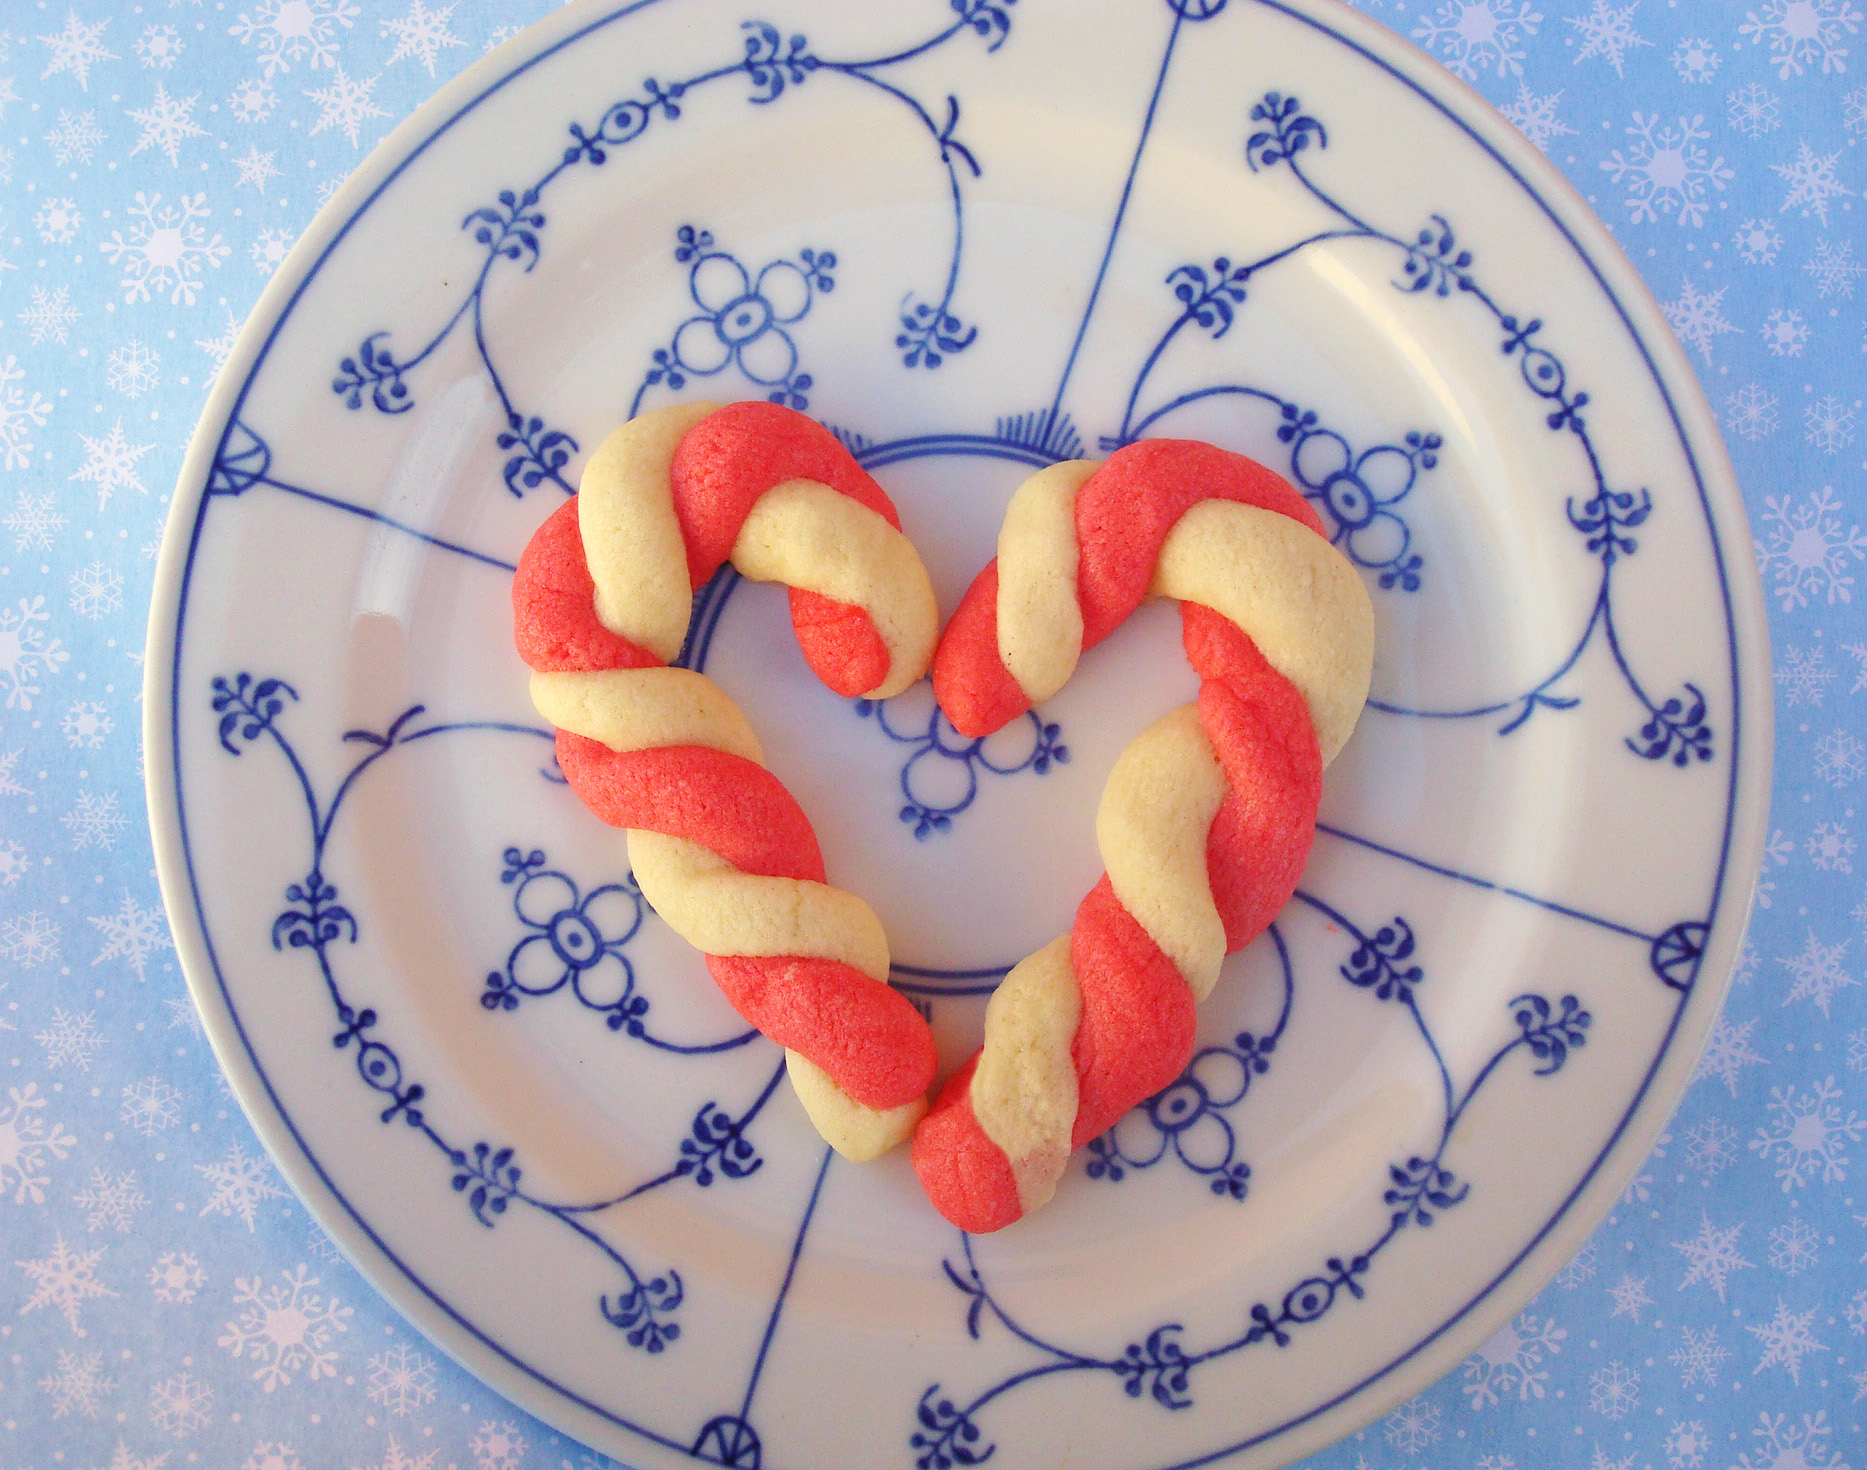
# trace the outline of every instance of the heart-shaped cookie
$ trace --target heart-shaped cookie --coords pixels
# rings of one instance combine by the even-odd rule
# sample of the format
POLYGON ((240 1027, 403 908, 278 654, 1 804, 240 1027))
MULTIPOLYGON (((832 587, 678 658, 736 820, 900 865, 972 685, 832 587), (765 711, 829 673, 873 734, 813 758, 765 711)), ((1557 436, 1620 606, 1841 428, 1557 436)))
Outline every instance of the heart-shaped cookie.
POLYGON ((1290 898, 1313 838, 1322 768, 1347 740, 1368 692, 1373 612, 1363 585, 1301 494, 1256 462, 1200 443, 1149 440, 1117 451, 1106 463, 1064 462, 1032 476, 1011 500, 995 561, 979 575, 940 640, 929 580, 887 497, 831 435, 803 415, 767 403, 692 404, 639 416, 606 440, 586 467, 579 494, 538 529, 513 583, 518 638, 539 710, 558 727, 558 761, 577 792, 602 819, 627 830, 637 881, 662 918, 698 948, 739 1013, 788 1048, 792 1081, 820 1133, 849 1158, 870 1159, 914 1132, 914 1167, 940 1213, 970 1231, 998 1230, 1049 1199, 1070 1152, 1179 1075, 1193 1051, 1193 1007, 1210 990, 1225 955, 1254 939, 1290 898), (1079 658, 1152 594, 1182 601, 1187 652, 1202 679, 1201 698, 1146 730, 1117 760, 1098 811, 1098 842, 1109 872, 1080 906, 1072 932, 1015 966, 988 1005, 984 1049, 949 1081, 923 1120, 936 1057, 927 1023, 888 984, 888 941, 864 901, 827 885, 814 833, 798 805, 761 763, 757 741, 740 710, 704 675, 667 666, 683 646, 692 595, 729 558, 746 577, 788 584, 799 641, 812 668, 836 692, 883 700, 934 668, 936 696, 958 730, 982 737, 1059 691, 1079 658))

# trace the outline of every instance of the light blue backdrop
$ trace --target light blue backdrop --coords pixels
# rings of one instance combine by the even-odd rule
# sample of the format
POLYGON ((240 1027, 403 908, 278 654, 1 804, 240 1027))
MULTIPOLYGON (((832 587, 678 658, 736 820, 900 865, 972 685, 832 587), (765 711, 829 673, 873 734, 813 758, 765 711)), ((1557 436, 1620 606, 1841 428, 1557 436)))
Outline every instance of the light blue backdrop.
MULTIPOLYGON (((165 502, 203 394, 236 326, 300 228, 369 147, 452 73, 550 7, 537 1, 297 0, 48 4, 0 5, 0 1087, 0 1465, 5 1470, 176 1470, 197 1464, 237 1470, 497 1470, 605 1464, 509 1407, 427 1346, 341 1261, 278 1181, 222 1084, 192 1015, 161 919, 142 807, 138 729, 143 625, 165 502)), ((1867 886, 1854 803, 1867 771, 1867 622, 1852 596, 1867 550, 1867 215, 1867 69, 1857 0, 1429 0, 1369 0, 1365 7, 1478 87, 1540 145, 1609 223, 1667 310, 1723 422, 1753 518, 1777 651, 1778 782, 1764 882, 1730 1007, 1679 1115, 1605 1227, 1538 1302, 1437 1387, 1309 1463, 1330 1470, 1867 1470, 1867 991, 1867 886)))

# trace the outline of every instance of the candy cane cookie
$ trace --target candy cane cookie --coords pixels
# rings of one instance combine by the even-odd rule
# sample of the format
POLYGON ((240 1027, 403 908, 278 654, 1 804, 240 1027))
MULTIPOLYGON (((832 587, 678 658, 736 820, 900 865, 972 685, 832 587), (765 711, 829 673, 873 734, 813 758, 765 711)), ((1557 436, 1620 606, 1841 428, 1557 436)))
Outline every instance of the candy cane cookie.
POLYGON ((947 717, 968 737, 985 735, 1063 688, 1082 651, 1105 639, 1149 595, 1182 602, 1184 648, 1202 681, 1198 701, 1163 717, 1128 746, 1112 770, 1097 813, 1097 839, 1107 872, 1079 907, 1071 930, 1012 969, 988 1003, 983 1049, 949 1081, 915 1133, 912 1162, 931 1200, 947 1219, 974 1233, 1001 1229, 1050 1199, 1071 1152, 1178 1077, 1193 1053, 1196 1003, 1210 993, 1224 958, 1262 932, 1292 895, 1313 838, 1323 769, 1350 737, 1369 688, 1373 645, 1372 605, 1354 568, 1328 541, 1315 510, 1280 477, 1244 457, 1191 441, 1144 441, 1117 450, 1105 463, 1060 463, 1028 479, 1011 499, 995 560, 976 579, 943 635, 934 663, 934 690, 947 717))
POLYGON ((760 746, 741 710, 704 674, 669 666, 684 645, 694 592, 729 559, 744 577, 788 585, 795 631, 811 668, 837 693, 885 699, 922 677, 935 647, 939 619, 928 577, 887 496, 828 432, 802 415, 769 403, 690 404, 639 415, 610 436, 589 460, 576 495, 541 525, 521 558, 513 588, 516 639, 538 711, 557 728, 557 761, 572 787, 598 818, 627 830, 630 861, 646 900, 673 929, 706 954, 710 971, 741 1016, 787 1049, 789 1076, 815 1126, 843 1156, 865 1161, 906 1138, 923 1111, 937 1062, 930 1028, 908 1000, 888 986, 889 949, 878 918, 861 898, 828 885, 816 834, 795 799, 764 766, 760 746))

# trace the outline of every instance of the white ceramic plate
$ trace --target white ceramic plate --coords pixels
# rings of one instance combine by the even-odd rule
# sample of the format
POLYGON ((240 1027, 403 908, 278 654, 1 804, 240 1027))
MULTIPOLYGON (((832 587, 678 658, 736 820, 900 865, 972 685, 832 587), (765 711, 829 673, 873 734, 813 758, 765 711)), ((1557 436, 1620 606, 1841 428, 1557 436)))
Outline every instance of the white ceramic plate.
MULTIPOLYGON (((189 976, 233 1085, 289 1178, 368 1276, 434 1339, 519 1404, 629 1464, 794 1467, 1008 1465, 1272 1465, 1317 1448, 1442 1374, 1531 1295, 1611 1203, 1673 1106, 1719 1002, 1757 864, 1769 750, 1761 607, 1738 496, 1692 377, 1630 266, 1551 169, 1461 85, 1375 25, 1324 0, 904 0, 891 6, 671 0, 572 6, 486 59, 394 133, 316 220, 240 337, 189 454, 160 567, 149 659, 149 768, 161 873, 189 976), (1228 969, 1188 1076, 1078 1157, 1052 1209, 996 1238, 964 1240, 928 1209, 902 1156, 862 1169, 829 1159, 758 1041, 628 886, 623 848, 558 782, 509 637, 509 566, 603 435, 640 405, 776 394, 837 428, 894 495, 948 606, 990 553, 1004 497, 1031 467, 1143 434, 1206 438, 1262 457, 1300 483, 1371 582, 1381 626, 1373 708, 1329 777, 1323 829, 1297 902, 1228 969)), ((804 671, 775 591, 724 580, 703 591, 690 652, 753 716, 775 769, 818 821, 832 872, 873 900, 951 1058, 971 1046, 993 977, 1058 931, 1096 875, 1090 813, 1113 752, 1190 688, 1170 608, 1148 611, 1038 717, 976 746, 935 721, 924 688, 880 710, 836 700, 804 671)))

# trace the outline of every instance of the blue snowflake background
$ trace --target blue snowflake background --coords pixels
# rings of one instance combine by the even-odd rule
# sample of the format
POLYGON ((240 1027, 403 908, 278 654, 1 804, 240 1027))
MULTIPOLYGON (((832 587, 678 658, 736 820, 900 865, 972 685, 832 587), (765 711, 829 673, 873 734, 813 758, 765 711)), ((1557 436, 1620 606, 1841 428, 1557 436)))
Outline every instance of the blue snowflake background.
MULTIPOLYGON (((0 1064, 0 1465, 125 1470, 210 1464, 248 1470, 511 1470, 606 1465, 493 1396, 418 1337, 337 1256, 278 1180, 219 1079, 188 1002, 160 914, 142 806, 138 736, 142 633, 164 508, 187 434, 234 330, 297 232, 369 147, 450 75, 550 7, 537 0, 175 0, 146 6, 13 2, 0 18, 0 1064)), ((1681 1111, 1614 1214, 1558 1280, 1506 1329, 1430 1391, 1308 1463, 1329 1470, 1867 1470, 1867 889, 1854 802, 1867 785, 1867 621, 1852 597, 1867 547, 1867 234, 1867 92, 1858 63, 1867 23, 1858 0, 1366 0, 1365 8, 1477 86, 1547 153, 1616 232, 1680 334, 1725 428, 1753 518, 1777 654, 1778 780, 1764 880, 1731 1001, 1681 1111)))

